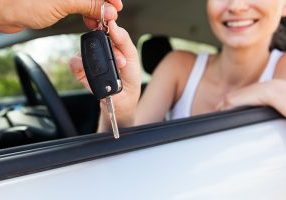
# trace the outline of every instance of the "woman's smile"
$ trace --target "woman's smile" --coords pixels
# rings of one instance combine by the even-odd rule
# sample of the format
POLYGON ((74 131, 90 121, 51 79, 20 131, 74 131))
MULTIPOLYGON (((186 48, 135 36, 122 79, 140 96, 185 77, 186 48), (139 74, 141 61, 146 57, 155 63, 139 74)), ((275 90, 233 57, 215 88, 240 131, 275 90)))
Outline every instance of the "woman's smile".
POLYGON ((224 20, 222 24, 226 28, 230 31, 233 32, 240 32, 248 29, 254 26, 259 20, 257 19, 231 19, 229 20, 224 20))
POLYGON ((273 34, 277 28, 281 18, 284 12, 286 0, 259 0, 255 1, 251 0, 208 0, 207 10, 210 24, 214 32, 218 39, 222 42, 224 46, 235 48, 239 48, 252 47, 260 48, 259 46, 263 44, 268 47, 271 40, 273 34))

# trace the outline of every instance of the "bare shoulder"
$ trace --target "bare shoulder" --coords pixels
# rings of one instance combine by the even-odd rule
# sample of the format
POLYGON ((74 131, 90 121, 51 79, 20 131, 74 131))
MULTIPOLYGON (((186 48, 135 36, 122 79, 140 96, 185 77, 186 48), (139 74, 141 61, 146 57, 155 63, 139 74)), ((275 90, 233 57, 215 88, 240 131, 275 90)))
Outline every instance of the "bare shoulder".
POLYGON ((284 53, 284 54, 279 61, 277 65, 274 77, 278 79, 286 79, 286 53, 284 53))
POLYGON ((178 50, 175 50, 166 55, 164 59, 162 60, 157 68, 154 73, 154 76, 160 76, 164 74, 164 75, 169 77, 169 82, 170 80, 171 84, 175 85, 175 99, 178 99, 186 85, 189 75, 190 74, 194 64, 196 60, 197 55, 194 54, 190 52, 178 50))
POLYGON ((161 71, 170 72, 174 75, 173 77, 178 75, 185 74, 191 70, 194 63, 196 59, 196 55, 190 52, 178 50, 176 50, 167 54, 164 58, 159 64, 159 65, 155 71, 161 71))
POLYGON ((196 57, 196 55, 190 52, 179 50, 174 50, 166 55, 162 62, 163 63, 168 66, 171 65, 184 66, 185 64, 189 64, 195 61, 196 57))

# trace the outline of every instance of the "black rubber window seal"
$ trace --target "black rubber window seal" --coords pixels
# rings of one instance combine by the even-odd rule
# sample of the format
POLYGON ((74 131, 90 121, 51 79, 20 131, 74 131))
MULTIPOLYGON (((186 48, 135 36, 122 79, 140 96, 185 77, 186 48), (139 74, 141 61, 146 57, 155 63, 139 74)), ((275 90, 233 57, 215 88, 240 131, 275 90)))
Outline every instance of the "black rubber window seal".
POLYGON ((30 174, 83 162, 109 156, 151 147, 191 138, 212 134, 222 131, 259 123, 284 118, 273 109, 266 107, 242 108, 230 111, 203 115, 189 118, 140 126, 121 130, 121 138, 115 141, 111 133, 93 134, 58 140, 36 144, 13 148, 0 150, 0 180, 2 180, 24 175, 30 174))

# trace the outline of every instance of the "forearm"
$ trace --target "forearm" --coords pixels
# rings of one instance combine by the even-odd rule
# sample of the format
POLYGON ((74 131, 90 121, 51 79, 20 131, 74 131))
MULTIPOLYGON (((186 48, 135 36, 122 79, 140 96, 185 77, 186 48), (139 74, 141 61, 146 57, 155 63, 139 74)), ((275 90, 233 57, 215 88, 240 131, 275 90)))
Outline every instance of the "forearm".
MULTIPOLYGON (((56 0, 51 0, 47 1, 39 0, 13 0, 15 1, 7 0, 1 0, 0 11, 1 9, 0 16, 0 31, 7 33, 13 33, 21 31, 26 28, 39 29, 44 28, 53 24, 67 15, 67 13, 63 11, 64 6, 59 3, 62 1, 56 0)), ((70 5, 70 1, 66 1, 66 5, 70 5)))

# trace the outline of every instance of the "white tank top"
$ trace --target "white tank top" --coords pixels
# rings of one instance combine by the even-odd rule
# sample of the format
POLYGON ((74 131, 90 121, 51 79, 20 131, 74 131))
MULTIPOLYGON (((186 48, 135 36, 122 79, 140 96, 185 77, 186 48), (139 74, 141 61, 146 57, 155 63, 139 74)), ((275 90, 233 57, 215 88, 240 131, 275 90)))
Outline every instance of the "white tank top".
MULTIPOLYGON (((205 71, 207 64, 209 54, 199 54, 197 57, 196 61, 188 79, 187 83, 183 92, 180 98, 176 103, 173 108, 170 112, 168 118, 173 119, 177 119, 181 118, 190 117, 192 112, 192 106, 195 94, 200 81, 205 71)), ((276 49, 272 51, 267 65, 259 79, 259 82, 263 82, 271 80, 273 78, 277 63, 283 54, 284 53, 276 49)))

